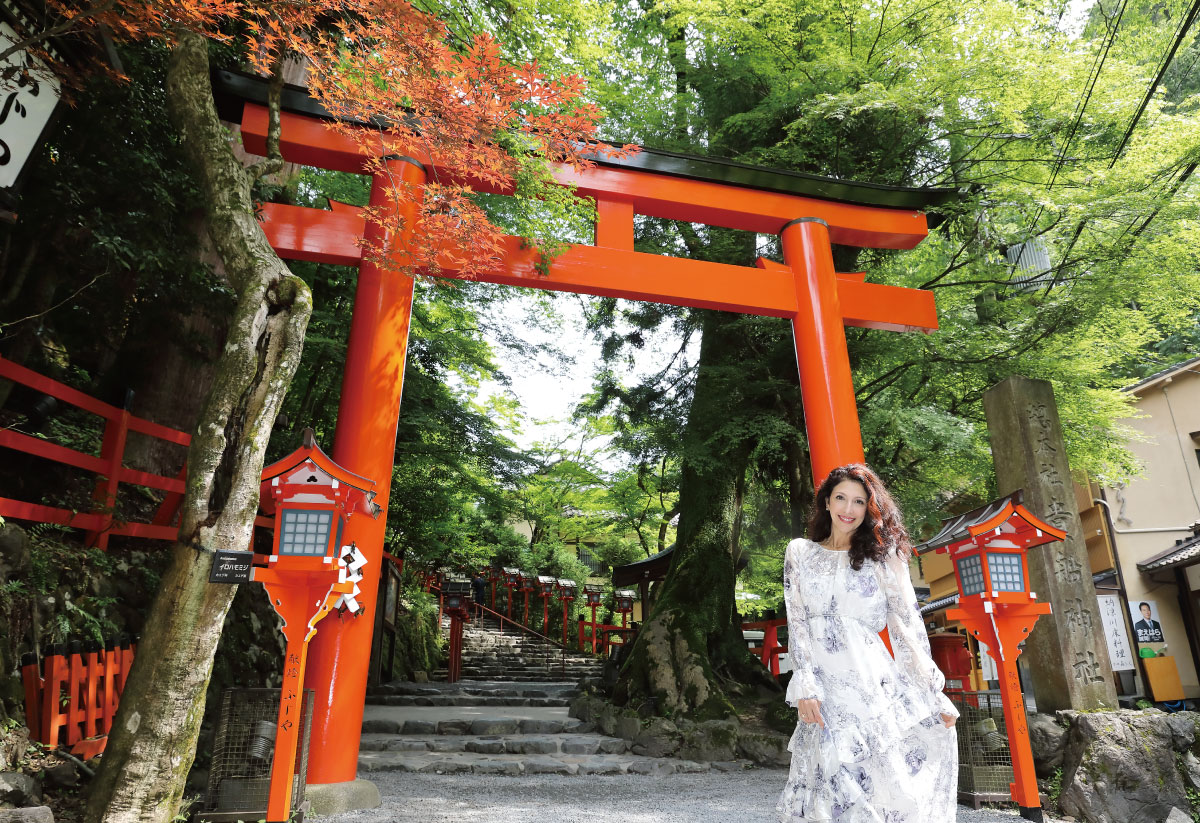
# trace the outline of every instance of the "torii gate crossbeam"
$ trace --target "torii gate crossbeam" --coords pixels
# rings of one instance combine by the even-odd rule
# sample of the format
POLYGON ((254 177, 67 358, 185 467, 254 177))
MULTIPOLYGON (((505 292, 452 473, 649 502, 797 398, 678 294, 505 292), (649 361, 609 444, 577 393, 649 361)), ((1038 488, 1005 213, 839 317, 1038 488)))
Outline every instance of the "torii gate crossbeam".
MULTIPOLYGON (((788 318, 792 321, 814 481, 819 483, 832 467, 864 459, 843 325, 900 331, 933 330, 938 326, 932 293, 865 282, 863 274, 836 274, 830 244, 897 249, 913 248, 928 234, 923 211, 955 196, 954 190, 917 190, 865 185, 645 150, 632 159, 604 160, 582 174, 562 167, 555 176, 598 203, 594 245, 573 245, 540 274, 533 254, 512 237, 502 261, 475 280, 788 318), (638 214, 780 235, 785 264, 759 259, 757 269, 634 252, 634 216, 638 214)), ((387 508, 413 293, 413 278, 380 268, 362 257, 359 238, 378 242, 377 229, 351 207, 337 206, 331 211, 264 204, 262 229, 281 257, 358 266, 359 274, 333 456, 340 465, 377 483, 379 505, 387 508)), ((316 690, 308 778, 314 784, 344 783, 355 778, 385 523, 360 518, 348 525, 345 541, 354 540, 370 560, 362 585, 365 614, 357 619, 328 620, 313 640, 306 687, 316 690)), ((317 105, 300 91, 285 92, 280 149, 287 161, 363 174, 364 160, 357 142, 328 128, 317 105)), ((240 120, 246 150, 263 153, 267 124, 263 84, 221 74, 226 117, 240 120)), ((379 153, 389 156, 387 172, 372 179, 372 204, 384 203, 383 191, 398 177, 418 188, 435 172, 441 182, 455 179, 454 169, 380 141, 379 153)), ((420 237, 391 238, 391 247, 402 252, 420 241, 420 237)), ((440 276, 460 277, 447 259, 440 276)))

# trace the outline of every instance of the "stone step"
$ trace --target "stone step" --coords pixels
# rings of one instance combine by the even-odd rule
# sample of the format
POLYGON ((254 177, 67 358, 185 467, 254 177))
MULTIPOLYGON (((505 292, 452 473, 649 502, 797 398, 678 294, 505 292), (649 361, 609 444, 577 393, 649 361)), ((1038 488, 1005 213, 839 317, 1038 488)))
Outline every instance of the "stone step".
POLYGON ((541 774, 575 775, 634 774, 658 776, 679 773, 707 772, 712 767, 707 763, 644 757, 630 754, 560 754, 556 755, 488 754, 465 752, 424 752, 364 751, 359 754, 358 767, 360 773, 392 771, 405 772, 494 774, 504 775, 541 774))
POLYGON ((370 695, 419 695, 428 696, 452 694, 457 695, 472 695, 490 697, 574 697, 580 693, 580 689, 574 684, 562 682, 542 682, 532 681, 520 683, 492 681, 461 681, 455 684, 418 683, 407 681, 397 681, 375 687, 371 690, 370 695))
POLYGON ((519 734, 527 735, 581 734, 591 732, 594 727, 589 723, 564 716, 543 716, 531 717, 515 716, 498 713, 494 716, 481 714, 473 717, 427 717, 417 716, 391 717, 384 715, 364 719, 362 726, 363 734, 419 736, 434 735, 486 735, 519 734))
MULTIPOLYGON (((549 680, 566 684, 576 684, 582 678, 572 675, 566 675, 556 679, 552 674, 544 673, 523 675, 505 675, 489 674, 485 676, 469 676, 464 674, 464 680, 469 681, 474 680, 500 682, 522 683, 529 682, 545 682, 549 680)), ((440 682, 446 680, 447 674, 444 670, 436 670, 430 678, 440 682)))
POLYGON ((594 734, 512 734, 482 735, 410 735, 363 734, 360 747, 361 751, 434 752, 467 752, 485 754, 625 754, 629 745, 624 739, 594 734))
POLYGON ((517 706, 562 707, 570 706, 571 697, 546 697, 492 696, 441 694, 442 695, 377 695, 368 697, 367 702, 374 705, 401 706, 517 706))

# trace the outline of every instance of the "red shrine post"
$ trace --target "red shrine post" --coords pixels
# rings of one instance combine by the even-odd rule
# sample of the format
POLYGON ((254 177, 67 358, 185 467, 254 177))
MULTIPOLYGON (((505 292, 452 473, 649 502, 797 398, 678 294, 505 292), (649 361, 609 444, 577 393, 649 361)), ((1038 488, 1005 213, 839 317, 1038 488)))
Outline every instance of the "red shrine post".
POLYGON ((445 601, 444 608, 451 621, 449 638, 447 683, 455 683, 460 679, 462 666, 462 642, 464 625, 469 622, 469 610, 471 603, 471 585, 469 581, 461 580, 448 580, 443 586, 442 590, 445 601))
MULTIPOLYGON (((918 190, 855 183, 650 150, 625 158, 599 158, 591 169, 555 168, 556 179, 597 203, 594 244, 572 244, 543 271, 540 253, 514 236, 493 268, 471 275, 481 281, 787 318, 793 324, 815 483, 837 465, 863 459, 843 325, 902 331, 936 329, 936 313, 932 293, 865 282, 864 274, 834 272, 830 243, 863 248, 911 249, 928 234, 924 211, 957 196, 956 190, 918 190), (637 214, 781 236, 785 264, 760 259, 758 272, 738 266, 634 252, 634 225, 637 214)), ((325 210, 263 203, 260 214, 262 228, 280 257, 360 267, 334 455, 341 465, 376 482, 385 508, 389 489, 412 298, 412 278, 384 270, 364 258, 362 238, 378 246, 380 230, 352 209, 325 210)), ((309 776, 312 783, 345 782, 355 778, 358 744, 357 728, 361 719, 369 661, 371 621, 350 621, 316 637, 311 676, 316 698, 309 776)), ((360 142, 326 127, 327 114, 303 93, 289 89, 284 93, 280 143, 283 159, 326 169, 364 173, 360 142)), ((243 144, 249 152, 265 153, 268 120, 265 81, 218 72, 216 84, 226 118, 240 121, 243 144)), ((445 185, 468 184, 478 191, 509 196, 513 190, 466 178, 450 162, 380 138, 380 153, 389 155, 388 173, 419 188, 429 178, 445 185)), ((374 521, 353 526, 349 535, 372 561, 364 587, 363 608, 374 613, 385 523, 374 521)), ((419 203, 404 204, 406 232, 389 243, 400 263, 419 238, 410 235, 419 203)), ((456 278, 463 255, 450 248, 435 275, 456 278)), ((387 177, 374 178, 371 203, 384 205, 387 177)))
MULTIPOLYGON (((596 584, 585 584, 584 589, 586 604, 591 609, 591 653, 596 654, 597 638, 597 630, 596 613, 601 604, 604 591, 603 586, 596 584)), ((582 651, 584 645, 583 624, 580 623, 580 647, 582 651)))
POLYGON ((568 645, 568 625, 570 605, 572 601, 576 598, 577 584, 575 581, 568 579, 557 579, 557 587, 562 606, 562 643, 564 647, 568 645))
POLYGON ((1030 591, 1026 553, 1032 548, 1064 539, 1067 533, 1042 521, 1022 505, 1022 493, 1018 491, 978 509, 945 521, 938 535, 917 547, 918 553, 950 553, 959 589, 959 608, 946 611, 946 618, 960 622, 970 633, 984 642, 997 665, 1014 778, 1009 790, 1023 818, 1040 822, 1043 818, 1016 661, 1021 652, 1019 644, 1027 637, 1041 615, 1051 613, 1050 603, 1036 603, 1036 593, 1030 591))
POLYGON ((506 616, 510 619, 512 618, 513 596, 514 590, 521 586, 521 582, 523 577, 523 571, 516 567, 504 567, 504 585, 507 591, 506 604, 506 616))
POLYGON ((558 582, 555 577, 539 575, 537 578, 537 582, 539 593, 543 601, 543 617, 542 634, 549 636, 549 600, 555 592, 558 582))
POLYGON ((251 580, 262 584, 283 623, 281 630, 287 640, 266 820, 270 823, 288 822, 292 811, 293 780, 301 725, 301 705, 309 642, 317 632, 315 625, 337 607, 352 614, 347 623, 354 623, 362 610, 355 598, 362 595, 357 582, 366 561, 354 546, 343 544, 350 523, 376 520, 380 510, 374 503, 374 482, 342 470, 315 444, 311 429, 305 431, 303 447, 263 470, 260 497, 262 511, 275 517, 273 552, 251 570, 251 580))

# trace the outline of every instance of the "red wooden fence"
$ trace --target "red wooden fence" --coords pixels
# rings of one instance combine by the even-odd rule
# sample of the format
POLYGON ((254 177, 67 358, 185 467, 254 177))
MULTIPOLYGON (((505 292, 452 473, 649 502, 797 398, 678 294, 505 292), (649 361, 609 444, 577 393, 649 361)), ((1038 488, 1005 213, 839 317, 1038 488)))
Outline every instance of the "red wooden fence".
POLYGON ((22 676, 25 698, 26 722, 34 739, 51 748, 70 747, 73 752, 87 759, 103 751, 134 656, 135 647, 126 641, 105 649, 96 644, 81 652, 79 643, 72 643, 70 647, 55 646, 43 660, 40 672, 36 655, 26 654, 22 660, 22 676))
POLYGON ((0 446, 92 472, 98 476, 94 493, 95 512, 79 512, 0 497, 0 516, 63 525, 87 530, 89 544, 106 550, 110 535, 124 535, 174 541, 178 529, 170 524, 184 493, 184 471, 172 478, 126 468, 123 463, 128 432, 135 432, 186 447, 190 442, 190 435, 143 419, 0 357, 0 378, 24 385, 104 419, 104 435, 99 456, 91 455, 9 429, 0 429, 0 446), (168 495, 151 523, 122 522, 113 515, 120 483, 128 483, 167 491, 168 495))

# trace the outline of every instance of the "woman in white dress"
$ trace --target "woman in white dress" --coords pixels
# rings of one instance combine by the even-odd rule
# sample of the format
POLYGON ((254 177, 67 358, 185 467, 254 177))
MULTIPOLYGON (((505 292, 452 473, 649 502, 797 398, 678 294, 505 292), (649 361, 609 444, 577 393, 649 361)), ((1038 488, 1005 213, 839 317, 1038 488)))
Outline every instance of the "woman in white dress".
POLYGON ((907 567, 912 547, 896 506, 876 474, 863 464, 852 464, 833 470, 818 490, 809 529, 811 539, 795 539, 786 548, 784 587, 788 618, 788 645, 794 668, 785 699, 798 709, 799 722, 788 749, 792 752, 791 770, 777 807, 782 822, 835 821, 839 823, 952 823, 955 819, 958 762, 955 724, 958 712, 942 692, 944 677, 932 659, 907 567), (886 626, 894 658, 879 635, 886 626))

